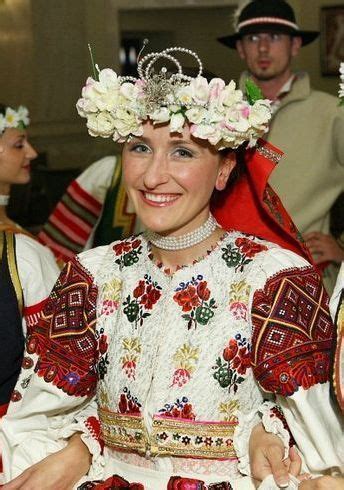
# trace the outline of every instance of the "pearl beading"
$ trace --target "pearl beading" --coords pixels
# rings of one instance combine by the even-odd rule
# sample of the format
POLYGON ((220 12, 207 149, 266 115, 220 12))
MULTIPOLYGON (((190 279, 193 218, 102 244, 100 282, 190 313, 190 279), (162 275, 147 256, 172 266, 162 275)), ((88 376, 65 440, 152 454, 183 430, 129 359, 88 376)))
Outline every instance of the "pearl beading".
POLYGON ((201 226, 195 230, 191 232, 184 235, 178 236, 163 236, 148 229, 145 233, 147 240, 153 245, 160 249, 166 250, 170 250, 174 251, 189 248, 200 243, 209 237, 217 227, 218 225, 214 217, 210 214, 206 222, 201 226))

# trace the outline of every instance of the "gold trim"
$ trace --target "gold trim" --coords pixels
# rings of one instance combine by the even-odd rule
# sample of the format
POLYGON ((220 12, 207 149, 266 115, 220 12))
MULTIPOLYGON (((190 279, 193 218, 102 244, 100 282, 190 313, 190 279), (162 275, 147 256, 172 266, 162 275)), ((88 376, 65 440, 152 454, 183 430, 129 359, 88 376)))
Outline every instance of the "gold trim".
POLYGON ((102 437, 106 445, 110 447, 134 450, 140 453, 146 453, 147 444, 147 438, 142 416, 129 416, 113 412, 98 407, 98 412, 101 424, 101 429, 102 437))
POLYGON ((150 437, 144 425, 144 419, 140 416, 121 414, 99 407, 98 412, 101 424, 101 434, 106 445, 117 449, 136 451, 141 454, 148 454, 156 456, 193 457, 211 459, 228 459, 237 458, 233 445, 233 438, 235 429, 238 424, 237 420, 230 422, 211 423, 160 417, 153 420, 152 432, 150 437))
POLYGON ((6 237, 7 249, 7 254, 9 270, 12 281, 15 291, 17 298, 19 310, 22 315, 23 309, 23 294, 17 268, 15 253, 14 237, 13 233, 5 232, 6 237))
POLYGON ((195 457, 211 459, 225 459, 236 458, 236 454, 233 445, 233 435, 238 422, 223 422, 217 423, 199 422, 166 418, 153 419, 153 425, 151 449, 151 454, 155 454, 188 457, 195 457))

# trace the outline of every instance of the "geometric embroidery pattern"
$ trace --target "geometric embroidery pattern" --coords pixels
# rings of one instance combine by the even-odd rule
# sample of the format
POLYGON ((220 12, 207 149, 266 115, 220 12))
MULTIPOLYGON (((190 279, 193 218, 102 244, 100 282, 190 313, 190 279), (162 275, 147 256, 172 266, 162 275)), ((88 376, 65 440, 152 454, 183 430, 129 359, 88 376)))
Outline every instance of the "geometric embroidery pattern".
POLYGON ((324 383, 330 379, 330 370, 331 350, 334 338, 334 329, 328 308, 328 297, 323 287, 319 276, 312 267, 290 269, 280 272, 268 279, 263 290, 256 291, 253 301, 252 312, 253 331, 251 356, 253 371, 258 382, 264 390, 285 396, 289 396, 296 392, 301 385, 305 390, 318 383, 324 383))
POLYGON ((77 259, 73 259, 64 268, 46 304, 41 318, 35 328, 28 342, 28 353, 37 353, 39 357, 35 370, 39 376, 52 383, 69 395, 80 396, 90 396, 94 394, 97 380, 96 368, 97 358, 97 343, 95 336, 97 288, 93 283, 93 279, 77 259))

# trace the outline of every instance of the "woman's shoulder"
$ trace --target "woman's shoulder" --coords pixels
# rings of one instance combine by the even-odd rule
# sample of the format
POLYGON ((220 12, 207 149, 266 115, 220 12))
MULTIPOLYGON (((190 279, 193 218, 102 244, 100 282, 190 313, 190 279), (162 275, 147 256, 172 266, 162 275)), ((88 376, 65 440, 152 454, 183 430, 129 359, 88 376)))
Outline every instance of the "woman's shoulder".
POLYGON ((109 266, 111 263, 111 268, 120 269, 124 266, 132 265, 138 261, 142 252, 143 238, 141 234, 129 236, 130 237, 115 241, 109 244, 90 249, 81 253, 76 256, 76 260, 80 263, 90 272, 94 278, 101 267, 102 266, 109 266), (109 260, 109 265, 104 263, 109 260))
POLYGON ((232 231, 228 235, 226 243, 232 252, 242 255, 241 260, 249 265, 248 269, 258 280, 259 276, 263 279, 283 271, 312 267, 310 263, 303 257, 290 250, 283 248, 277 244, 255 236, 236 231, 232 231))

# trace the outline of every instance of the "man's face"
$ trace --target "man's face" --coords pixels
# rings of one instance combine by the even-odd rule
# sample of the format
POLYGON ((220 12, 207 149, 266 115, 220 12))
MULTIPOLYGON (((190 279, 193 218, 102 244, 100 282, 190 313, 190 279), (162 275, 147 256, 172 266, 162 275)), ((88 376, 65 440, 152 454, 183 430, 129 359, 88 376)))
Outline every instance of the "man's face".
POLYGON ((249 71, 258 81, 266 81, 278 78, 290 72, 290 67, 292 58, 297 55, 301 46, 301 37, 293 37, 286 34, 278 33, 269 33, 265 32, 263 33, 251 34, 243 36, 243 38, 237 42, 237 48, 239 55, 246 63, 249 71))

